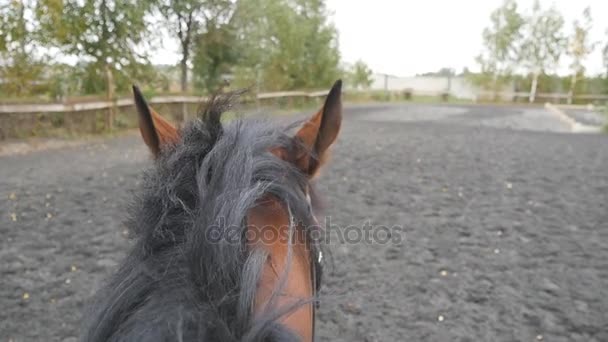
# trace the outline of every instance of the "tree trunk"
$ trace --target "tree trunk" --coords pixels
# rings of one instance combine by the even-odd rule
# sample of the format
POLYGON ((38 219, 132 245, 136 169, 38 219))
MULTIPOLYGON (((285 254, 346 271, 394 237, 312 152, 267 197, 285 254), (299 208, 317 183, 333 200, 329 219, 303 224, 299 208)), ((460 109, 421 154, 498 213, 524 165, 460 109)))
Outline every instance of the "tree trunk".
POLYGON ((186 102, 182 102, 181 105, 182 122, 186 122, 188 119, 188 105, 186 102))
POLYGON ((498 74, 494 72, 493 77, 492 89, 493 91, 493 100, 494 102, 498 102, 498 74))
POLYGON ((115 109, 114 87, 114 83, 112 71, 110 65, 106 64, 105 67, 106 82, 107 94, 107 99, 111 104, 108 109, 106 116, 106 130, 110 131, 113 130, 113 126, 115 118, 116 108, 115 109))
POLYGON ((385 74, 384 77, 384 87, 386 99, 387 102, 388 100, 389 102, 390 98, 388 87, 388 79, 389 75, 387 74, 385 74))
POLYGON ((446 93, 451 93, 452 83, 452 76, 450 73, 447 77, 447 86, 446 93))
POLYGON ((261 68, 258 64, 258 66, 256 66, 256 87, 255 94, 256 110, 260 112, 260 107, 261 105, 260 100, 258 96, 261 92, 261 87, 262 77, 261 68))
MULTIPOLYGON (((184 52, 184 55, 180 63, 181 73, 181 89, 182 93, 186 93, 188 89, 188 69, 187 60, 188 56, 184 52)), ((185 121, 188 119, 188 115, 187 104, 183 102, 181 108, 182 120, 185 121)))
POLYGON ((568 104, 572 104, 573 102, 574 92, 577 81, 577 72, 573 73, 571 81, 570 88, 568 95, 568 104))
POLYGON ((181 90, 183 93, 187 92, 188 88, 188 71, 187 58, 185 55, 180 62, 181 74, 181 90))
POLYGON ((537 72, 536 71, 533 75, 533 78, 530 91, 529 101, 530 103, 534 103, 536 96, 538 83, 538 79, 540 74, 537 72))

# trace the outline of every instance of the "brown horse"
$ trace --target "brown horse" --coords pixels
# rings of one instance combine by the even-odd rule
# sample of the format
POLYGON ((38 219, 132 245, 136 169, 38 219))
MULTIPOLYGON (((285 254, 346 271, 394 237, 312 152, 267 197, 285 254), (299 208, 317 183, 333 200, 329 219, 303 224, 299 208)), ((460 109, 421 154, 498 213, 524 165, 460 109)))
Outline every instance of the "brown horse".
POLYGON ((221 124, 221 114, 231 106, 231 95, 210 100, 201 117, 178 130, 150 107, 135 86, 134 93, 142 137, 155 158, 155 166, 146 173, 144 184, 133 207, 129 226, 135 239, 133 247, 117 272, 98 293, 89 313, 84 339, 88 341, 272 341, 313 340, 316 302, 321 276, 321 245, 311 235, 318 226, 314 213, 316 206, 312 182, 327 157, 329 148, 337 138, 341 123, 341 81, 337 81, 330 91, 322 108, 309 119, 303 122, 294 134, 287 132, 296 125, 281 129, 261 120, 234 120, 227 124, 221 124))

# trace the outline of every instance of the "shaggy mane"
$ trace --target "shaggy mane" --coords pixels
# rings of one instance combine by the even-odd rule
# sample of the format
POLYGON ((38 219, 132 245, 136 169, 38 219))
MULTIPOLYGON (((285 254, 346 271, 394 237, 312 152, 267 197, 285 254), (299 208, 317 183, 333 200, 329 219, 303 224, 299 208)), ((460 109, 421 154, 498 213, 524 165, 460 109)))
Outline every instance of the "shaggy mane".
MULTIPOLYGON (((263 120, 236 119, 222 125, 222 114, 231 108, 237 93, 211 99, 198 117, 181 129, 179 142, 162 150, 153 167, 145 172, 144 180, 131 207, 128 225, 134 244, 116 272, 94 298, 85 321, 84 341, 293 341, 300 338, 278 322, 279 317, 306 303, 296 303, 288 308, 274 308, 254 318, 252 309, 258 283, 267 255, 261 250, 249 251, 244 237, 247 213, 264 194, 271 194, 285 204, 294 222, 301 222, 304 228, 315 225, 303 189, 310 185, 306 176, 292 165, 277 158, 269 152, 271 147, 281 147, 293 152, 295 142, 288 133, 292 126, 278 128, 263 120), (237 229, 236 240, 212 238, 229 230, 237 229)), ((320 267, 315 256, 316 286, 320 284, 320 267)), ((312 254, 317 255, 319 248, 318 241, 312 241, 312 254)))

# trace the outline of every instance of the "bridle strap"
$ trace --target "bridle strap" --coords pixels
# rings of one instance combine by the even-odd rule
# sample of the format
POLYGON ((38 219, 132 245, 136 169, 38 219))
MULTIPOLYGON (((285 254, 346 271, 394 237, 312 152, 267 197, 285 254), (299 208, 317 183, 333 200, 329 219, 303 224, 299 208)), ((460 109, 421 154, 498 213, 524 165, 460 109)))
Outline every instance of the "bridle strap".
MULTIPOLYGON (((312 307, 312 341, 315 341, 316 325, 316 310, 318 305, 317 298, 317 263, 320 263, 320 257, 321 255, 319 250, 319 255, 314 255, 312 247, 310 250, 310 258, 311 280, 311 286, 313 298, 312 307)), ((312 209, 312 203, 310 195, 310 188, 311 187, 307 186, 305 191, 306 197, 308 204, 309 210, 309 214, 313 219, 316 225, 317 222, 312 209)), ((311 240, 310 234, 308 239, 311 240)))
POLYGON ((314 342, 315 340, 315 336, 316 328, 315 330, 316 318, 317 299, 316 278, 316 267, 315 262, 316 261, 312 260, 311 269, 311 273, 312 288, 313 296, 314 300, 312 304, 312 341, 314 342))

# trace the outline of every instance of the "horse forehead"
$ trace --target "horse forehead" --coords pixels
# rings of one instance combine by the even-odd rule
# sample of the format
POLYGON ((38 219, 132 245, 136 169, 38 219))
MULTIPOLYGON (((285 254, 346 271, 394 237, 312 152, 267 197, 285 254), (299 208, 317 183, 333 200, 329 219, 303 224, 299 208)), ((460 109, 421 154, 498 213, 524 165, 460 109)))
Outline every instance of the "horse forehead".
MULTIPOLYGON (((264 248, 269 256, 262 273, 255 300, 255 312, 262 312, 268 304, 268 300, 279 284, 279 280, 284 272, 288 272, 287 281, 281 291, 281 295, 276 304, 279 308, 283 305, 289 306, 298 300, 308 300, 314 296, 314 291, 311 276, 311 267, 308 244, 302 227, 292 224, 287 208, 278 200, 272 196, 266 196, 259 205, 249 210, 247 217, 248 241, 251 248, 264 248), (292 250, 292 258, 290 264, 287 264, 290 246, 292 250), (293 237, 290 242, 289 237, 293 237)), ((306 341, 312 341, 313 310, 312 305, 308 304, 281 319, 282 323, 291 329, 306 341)))
POLYGON ((289 215, 287 210, 281 202, 273 195, 264 195, 254 207, 250 208, 247 214, 248 222, 249 225, 257 226, 261 223, 265 226, 269 226, 274 225, 279 226, 284 225, 289 223, 289 215))
POLYGON ((272 259, 286 256, 288 237, 290 236, 292 224, 288 209, 275 197, 271 195, 266 195, 259 201, 257 205, 250 209, 247 214, 247 240, 251 247, 257 247, 264 248, 272 259))

